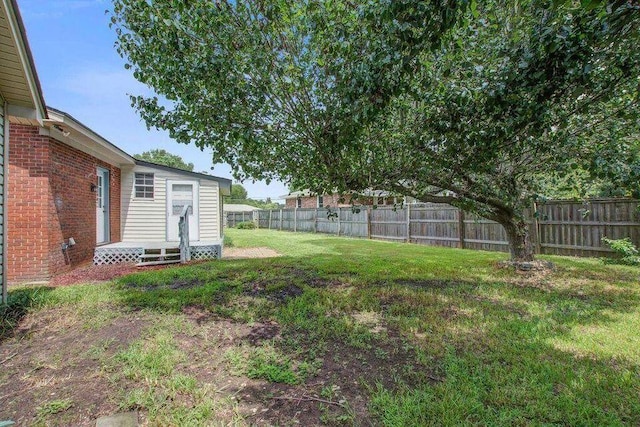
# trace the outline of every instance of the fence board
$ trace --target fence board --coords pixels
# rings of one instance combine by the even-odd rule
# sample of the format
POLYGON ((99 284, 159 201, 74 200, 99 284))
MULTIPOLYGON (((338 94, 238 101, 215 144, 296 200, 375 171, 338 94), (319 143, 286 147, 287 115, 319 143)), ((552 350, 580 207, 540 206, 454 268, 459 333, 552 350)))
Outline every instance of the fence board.
MULTIPOLYGON (((312 232, 395 241, 406 241, 419 244, 508 252, 506 233, 500 224, 469 213, 464 213, 452 206, 440 204, 412 204, 401 209, 388 206, 331 209, 283 209, 250 213, 226 212, 225 225, 231 228, 243 221, 254 221, 258 227, 279 230, 312 232)), ((543 204, 534 205, 537 215, 530 214, 531 220, 530 226, 532 241, 538 253, 549 254, 583 256, 611 256, 612 251, 602 243, 602 237, 617 239, 629 237, 635 245, 640 246, 640 220, 639 201, 630 199, 599 199, 586 202, 568 201, 549 201, 543 204)))

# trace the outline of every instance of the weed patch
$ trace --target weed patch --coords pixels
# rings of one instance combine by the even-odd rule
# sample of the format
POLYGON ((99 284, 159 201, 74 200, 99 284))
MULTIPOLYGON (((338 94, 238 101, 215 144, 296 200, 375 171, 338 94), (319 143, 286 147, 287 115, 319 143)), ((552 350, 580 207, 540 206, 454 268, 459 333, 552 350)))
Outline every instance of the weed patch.
POLYGON ((0 304, 0 343, 4 339, 12 335, 14 330, 22 318, 31 310, 37 309, 43 305, 47 299, 47 295, 51 290, 51 288, 43 287, 26 287, 14 290, 10 293, 6 304, 0 304))
POLYGON ((272 344, 263 344, 261 347, 251 348, 245 346, 235 349, 229 350, 225 356, 228 361, 233 372, 238 375, 243 374, 252 379, 263 379, 269 382, 289 384, 297 384, 303 380, 306 373, 306 369, 298 370, 294 369, 292 360, 288 356, 277 351, 272 344))
POLYGON ((73 403, 72 399, 57 399, 55 400, 49 401, 42 405, 37 408, 36 412, 38 420, 43 420, 51 415, 55 415, 67 410, 72 407, 73 403))

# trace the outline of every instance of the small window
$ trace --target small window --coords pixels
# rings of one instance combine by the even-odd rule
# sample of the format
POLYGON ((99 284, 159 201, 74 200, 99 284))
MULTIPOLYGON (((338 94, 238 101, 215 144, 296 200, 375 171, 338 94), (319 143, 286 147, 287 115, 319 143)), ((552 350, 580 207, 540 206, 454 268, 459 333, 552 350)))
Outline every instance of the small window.
POLYGON ((323 208, 324 203, 323 202, 323 196, 318 196, 317 199, 317 207, 319 208, 323 208))
POLYGON ((302 206, 302 198, 300 197, 299 196, 296 200, 296 206, 297 208, 301 208, 302 206))
POLYGON ((135 197, 137 198, 154 199, 154 173, 135 173, 135 197))

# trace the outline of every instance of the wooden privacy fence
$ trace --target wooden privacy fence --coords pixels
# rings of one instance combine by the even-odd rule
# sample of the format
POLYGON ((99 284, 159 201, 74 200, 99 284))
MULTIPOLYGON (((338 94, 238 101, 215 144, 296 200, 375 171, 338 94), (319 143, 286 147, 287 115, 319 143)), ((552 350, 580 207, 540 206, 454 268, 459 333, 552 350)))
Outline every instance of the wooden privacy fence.
MULTIPOLYGON (((387 206, 375 208, 362 206, 357 211, 349 207, 331 209, 332 217, 326 208, 314 209, 289 209, 256 211, 252 213, 227 213, 227 225, 231 227, 242 221, 254 221, 259 228, 300 232, 328 233, 343 236, 377 239, 431 245, 508 252, 508 245, 505 232, 500 224, 444 204, 409 204, 397 209, 387 206)), ((640 220, 639 201, 628 199, 600 199, 586 202, 566 201, 551 201, 532 207, 538 215, 530 215, 530 234, 537 253, 582 256, 611 256, 611 250, 602 243, 602 237, 617 239, 628 237, 640 247, 640 220)))
POLYGON ((236 227, 238 223, 243 222, 251 222, 255 221, 255 211, 251 211, 247 212, 244 211, 240 212, 224 212, 224 225, 231 228, 236 227))

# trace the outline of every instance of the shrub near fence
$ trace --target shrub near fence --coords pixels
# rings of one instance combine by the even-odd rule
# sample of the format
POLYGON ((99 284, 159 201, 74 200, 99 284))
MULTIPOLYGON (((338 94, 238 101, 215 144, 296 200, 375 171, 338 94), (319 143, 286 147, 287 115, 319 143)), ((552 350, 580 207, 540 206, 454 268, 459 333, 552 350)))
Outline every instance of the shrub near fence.
POLYGON ((224 215, 225 221, 224 225, 230 228, 234 228, 240 223, 250 221, 254 221, 253 211, 251 212, 241 211, 243 212, 225 212, 224 215))
MULTIPOLYGON (((244 220, 253 220, 259 228, 278 230, 325 233, 352 237, 369 238, 429 245, 508 252, 508 244, 503 227, 497 223, 444 204, 409 204, 397 209, 387 206, 382 206, 375 209, 371 207, 349 208, 332 208, 333 217, 329 217, 327 208, 313 209, 289 209, 256 211, 244 214, 244 220)), ((600 199, 587 202, 565 201, 552 201, 532 207, 530 218, 530 234, 537 253, 582 256, 610 256, 613 251, 602 241, 603 237, 618 239, 629 237, 635 245, 640 246, 640 222, 639 201, 628 199, 600 199)), ((228 227, 239 221, 240 213, 227 213, 228 227)))

